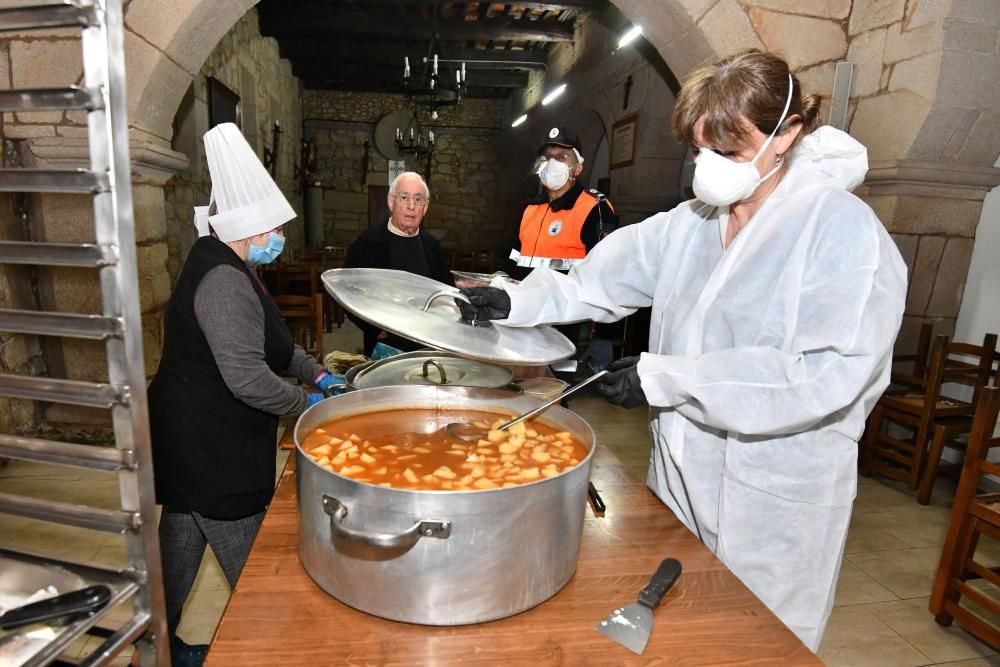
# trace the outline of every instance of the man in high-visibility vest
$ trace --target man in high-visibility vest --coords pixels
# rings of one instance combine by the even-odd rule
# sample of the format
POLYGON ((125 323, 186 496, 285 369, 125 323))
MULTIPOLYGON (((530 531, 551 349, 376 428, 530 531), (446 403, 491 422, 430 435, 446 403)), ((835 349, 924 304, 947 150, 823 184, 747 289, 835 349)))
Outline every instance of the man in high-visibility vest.
POLYGON ((515 278, 524 278, 533 268, 544 267, 567 271, 580 262, 599 240, 617 227, 618 219, 605 195, 593 189, 585 189, 578 179, 583 169, 582 147, 577 134, 570 129, 557 127, 549 130, 545 141, 538 150, 539 160, 536 170, 543 187, 539 195, 530 201, 522 216, 518 241, 510 256, 517 266, 508 272, 515 278))
MULTIPOLYGON (((522 216, 518 242, 509 257, 517 264, 507 272, 513 277, 522 280, 533 268, 542 267, 567 271, 583 260, 587 253, 605 236, 618 226, 618 217, 605 195, 594 189, 585 189, 578 179, 583 170, 582 146, 576 133, 567 128, 555 127, 548 131, 546 139, 539 149, 536 171, 543 187, 539 195, 530 201, 522 216)), ((611 361, 612 349, 610 339, 616 337, 619 324, 596 325, 592 342, 586 353, 596 371, 611 361)), ((579 340, 580 324, 557 327, 575 344, 579 340)))

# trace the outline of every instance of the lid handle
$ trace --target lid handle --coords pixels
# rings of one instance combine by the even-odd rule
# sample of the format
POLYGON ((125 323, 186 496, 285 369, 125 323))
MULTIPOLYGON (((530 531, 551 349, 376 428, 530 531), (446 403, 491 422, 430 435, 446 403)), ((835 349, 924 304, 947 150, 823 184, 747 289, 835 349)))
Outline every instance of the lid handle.
MULTIPOLYGON (((448 297, 452 299, 458 299, 466 302, 472 305, 470 299, 464 294, 457 290, 451 288, 447 288, 434 292, 428 296, 422 308, 422 312, 426 312, 435 300, 442 297, 448 297)), ((491 321, 487 320, 480 321, 474 320, 467 320, 462 317, 461 322, 470 324, 473 326, 487 327, 492 325, 491 321)))
POLYGON ((428 359, 423 363, 422 370, 422 377, 423 377, 429 380, 428 375, 429 367, 432 366, 436 368, 440 376, 440 384, 444 385, 450 383, 446 376, 443 366, 435 359, 428 359))

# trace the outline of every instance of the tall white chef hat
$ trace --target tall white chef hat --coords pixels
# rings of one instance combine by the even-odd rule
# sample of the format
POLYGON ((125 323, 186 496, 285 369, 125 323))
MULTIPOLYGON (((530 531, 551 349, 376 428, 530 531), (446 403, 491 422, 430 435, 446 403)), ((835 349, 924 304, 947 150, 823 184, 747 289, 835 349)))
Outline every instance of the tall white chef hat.
POLYGON ((223 123, 209 130, 203 137, 212 184, 212 202, 216 203, 217 213, 209 216, 209 206, 195 207, 194 221, 200 237, 208 235, 211 227, 222 242, 229 242, 239 240, 270 231, 293 218, 297 215, 234 123, 223 123))

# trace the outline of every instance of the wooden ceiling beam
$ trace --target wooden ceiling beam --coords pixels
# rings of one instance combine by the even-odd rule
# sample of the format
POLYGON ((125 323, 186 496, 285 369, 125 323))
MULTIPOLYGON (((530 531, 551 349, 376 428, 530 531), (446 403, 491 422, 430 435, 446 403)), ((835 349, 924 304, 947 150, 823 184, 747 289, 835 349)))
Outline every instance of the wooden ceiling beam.
MULTIPOLYGON (((304 88, 312 90, 322 90, 394 94, 403 95, 402 87, 394 87, 388 83, 340 79, 336 78, 302 78, 304 88)), ((503 99, 509 96, 512 89, 508 88, 470 88, 467 97, 469 99, 503 99)))
MULTIPOLYGON (((559 0, 533 1, 489 2, 483 1, 477 3, 481 6, 505 4, 511 7, 554 12, 569 11, 599 11, 605 9, 609 4, 608 0, 559 0)), ((339 1, 341 5, 350 9, 362 9, 368 7, 397 7, 432 8, 436 5, 438 0, 356 0, 352 2, 339 1)), ((305 0, 310 4, 314 4, 316 0, 305 0)), ((282 0, 283 2, 288 4, 289 0, 282 0)), ((293 7, 295 3, 291 3, 293 7)))
MULTIPOLYGON (((427 43, 410 46, 400 45, 389 47, 379 42, 343 42, 335 44, 319 40, 287 40, 280 45, 281 55, 296 63, 323 62, 337 64, 365 63, 397 67, 401 72, 405 56, 409 58, 414 75, 419 73, 423 68, 422 58, 426 55, 427 43)), ((545 51, 533 50, 518 50, 451 48, 445 45, 441 54, 446 62, 465 62, 469 70, 503 69, 508 70, 545 70, 548 55, 545 51)))
MULTIPOLYGON (((389 16, 363 12, 352 12, 326 6, 323 11, 309 12, 289 12, 263 17, 260 21, 262 32, 283 42, 298 39, 327 39, 331 44, 364 40, 358 38, 362 35, 382 37, 388 39, 431 40, 433 29, 431 21, 396 15, 389 16)), ((437 31, 440 40, 447 41, 482 40, 504 41, 573 42, 574 27, 573 22, 536 21, 515 19, 505 16, 474 21, 444 19, 438 20, 437 31)))
MULTIPOLYGON (((402 68, 368 65, 344 65, 328 62, 323 63, 317 62, 301 63, 293 62, 293 73, 303 79, 324 79, 379 83, 383 82, 403 93, 402 68)), ((524 88, 528 82, 528 74, 519 72, 483 71, 468 75, 467 84, 469 88, 524 88)), ((443 82, 447 88, 452 87, 453 83, 446 75, 443 82)))

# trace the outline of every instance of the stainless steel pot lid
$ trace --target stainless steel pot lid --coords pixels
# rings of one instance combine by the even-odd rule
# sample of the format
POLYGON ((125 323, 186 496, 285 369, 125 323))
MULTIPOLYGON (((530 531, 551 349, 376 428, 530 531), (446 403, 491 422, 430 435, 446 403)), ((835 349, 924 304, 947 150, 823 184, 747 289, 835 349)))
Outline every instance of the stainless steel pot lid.
POLYGON ((407 272, 386 269, 346 268, 327 270, 321 275, 325 288, 347 311, 390 332, 432 347, 455 352, 465 357, 498 363, 524 365, 546 365, 575 354, 575 347, 565 336, 548 326, 524 328, 490 324, 477 327, 463 320, 453 300, 457 290, 434 280, 407 272), (428 304, 429 298, 436 294, 440 295, 428 304))
POLYGON ((407 384, 444 386, 448 385, 490 388, 499 388, 507 385, 513 380, 513 371, 509 368, 464 358, 450 352, 430 351, 418 351, 399 355, 372 363, 361 368, 353 378, 351 384, 358 389, 407 384))

